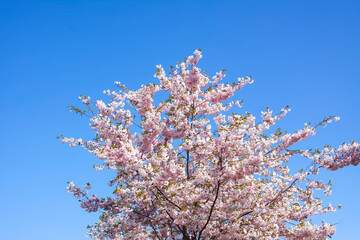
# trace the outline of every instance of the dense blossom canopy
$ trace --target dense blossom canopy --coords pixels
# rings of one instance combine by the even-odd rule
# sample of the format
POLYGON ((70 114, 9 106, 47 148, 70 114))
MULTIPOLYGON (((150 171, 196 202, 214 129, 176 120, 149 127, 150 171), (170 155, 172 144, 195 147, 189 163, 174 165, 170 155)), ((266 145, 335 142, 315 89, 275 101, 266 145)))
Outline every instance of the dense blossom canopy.
POLYGON ((224 69, 211 78, 195 66, 202 57, 201 50, 196 50, 194 54, 176 65, 167 77, 161 65, 157 66, 156 76, 161 83, 144 85, 139 90, 131 91, 118 83, 119 92, 104 91, 112 98, 108 105, 102 101, 92 102, 89 97, 79 96, 89 111, 83 111, 74 107, 70 107, 81 115, 91 113, 91 128, 96 131, 96 138, 90 142, 80 139, 62 138, 63 142, 74 146, 79 145, 103 161, 96 169, 108 168, 116 172, 116 176, 109 184, 114 188, 113 197, 102 198, 88 194, 90 183, 82 189, 70 182, 68 190, 80 199, 82 208, 89 212, 101 212, 100 221, 90 228, 88 235, 95 239, 186 239, 190 240, 211 239, 324 239, 334 234, 336 227, 325 222, 318 227, 309 220, 311 216, 336 211, 332 205, 323 206, 322 201, 314 196, 315 190, 321 190, 327 195, 331 194, 331 183, 311 179, 321 169, 336 170, 345 166, 359 164, 360 148, 358 143, 343 144, 337 150, 327 146, 321 150, 304 149, 300 150, 291 148, 294 144, 315 134, 315 129, 339 118, 334 116, 325 119, 315 126, 307 125, 294 133, 283 132, 279 129, 268 133, 273 125, 291 110, 287 107, 275 114, 268 109, 262 113, 262 118, 258 121, 249 113, 238 114, 228 111, 235 105, 241 107, 242 102, 228 100, 234 93, 253 81, 251 77, 241 78, 232 84, 220 82, 225 76, 224 69), (289 172, 288 161, 296 155, 311 159, 311 164, 294 175, 289 172), (168 99, 154 105, 154 95, 160 91, 167 93, 168 99))

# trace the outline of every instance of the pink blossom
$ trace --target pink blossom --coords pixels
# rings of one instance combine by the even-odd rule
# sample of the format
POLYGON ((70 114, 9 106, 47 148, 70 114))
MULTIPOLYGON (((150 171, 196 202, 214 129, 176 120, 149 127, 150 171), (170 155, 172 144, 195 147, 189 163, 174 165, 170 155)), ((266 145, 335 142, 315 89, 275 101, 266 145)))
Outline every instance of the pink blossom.
POLYGON ((336 211, 331 205, 323 207, 320 199, 314 197, 315 191, 323 191, 326 196, 331 194, 331 184, 312 179, 322 169, 334 170, 351 165, 357 166, 360 162, 360 145, 355 142, 344 144, 335 149, 328 146, 320 150, 298 149, 296 144, 314 135, 316 128, 339 118, 333 116, 325 119, 316 126, 305 125, 303 129, 290 133, 272 127, 291 110, 286 106, 277 115, 267 108, 259 120, 248 112, 230 112, 233 105, 241 106, 239 101, 228 101, 238 90, 253 82, 252 77, 240 78, 233 83, 219 82, 224 80, 224 71, 217 72, 215 76, 209 77, 196 66, 202 57, 201 51, 197 50, 184 62, 178 63, 167 76, 161 65, 157 66, 155 77, 160 83, 144 85, 137 90, 128 90, 119 83, 115 84, 122 90, 118 92, 104 91, 112 98, 108 104, 102 101, 91 102, 89 97, 81 96, 80 100, 95 114, 90 119, 92 128, 96 133, 94 140, 86 140, 60 137, 62 142, 73 146, 81 146, 101 160, 101 164, 93 166, 98 170, 107 169, 114 171, 115 178, 109 182, 114 194, 103 198, 87 193, 93 188, 87 183, 83 189, 70 182, 67 190, 81 201, 80 205, 85 211, 102 213, 98 223, 90 227, 88 235, 94 239, 280 239, 325 239, 335 233, 335 227, 325 222, 319 226, 310 222, 311 216, 336 211), (293 175, 288 164, 295 156, 307 158, 313 162, 293 175), (155 105, 156 94, 163 91, 169 98, 155 105))

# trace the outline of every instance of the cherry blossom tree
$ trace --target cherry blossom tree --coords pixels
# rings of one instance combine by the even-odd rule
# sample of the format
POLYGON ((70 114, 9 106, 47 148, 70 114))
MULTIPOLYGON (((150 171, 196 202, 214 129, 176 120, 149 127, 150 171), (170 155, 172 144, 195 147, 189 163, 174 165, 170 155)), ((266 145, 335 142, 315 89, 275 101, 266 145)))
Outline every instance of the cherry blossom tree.
POLYGON ((104 91, 112 98, 107 104, 102 101, 93 102, 89 97, 79 96, 87 110, 71 107, 76 112, 90 117, 91 127, 96 133, 95 139, 90 141, 60 137, 63 143, 68 143, 72 146, 79 145, 102 160, 102 165, 96 165, 97 171, 105 168, 115 171, 116 177, 108 183, 114 189, 112 197, 101 198, 89 194, 90 183, 83 188, 75 186, 73 182, 69 182, 68 191, 79 199, 82 208, 89 212, 97 212, 101 214, 99 222, 89 227, 88 235, 94 239, 184 239, 188 240, 217 239, 325 239, 335 233, 335 226, 325 222, 318 226, 311 222, 311 216, 336 211, 332 204, 323 206, 322 200, 314 196, 317 190, 323 191, 327 195, 331 195, 331 182, 327 183, 314 179, 321 169, 336 170, 345 166, 359 164, 360 146, 355 142, 344 144, 336 149, 327 146, 322 149, 295 149, 293 145, 315 134, 315 129, 340 118, 331 115, 316 125, 305 124, 304 128, 292 133, 285 132, 280 129, 273 130, 273 125, 291 110, 287 106, 276 114, 266 108, 258 122, 251 113, 231 113, 230 109, 242 106, 242 102, 228 100, 234 93, 253 81, 251 77, 241 78, 232 83, 221 83, 226 74, 224 69, 211 78, 196 65, 202 57, 201 50, 195 50, 194 55, 179 63, 166 75, 164 69, 158 64, 155 76, 159 80, 158 84, 148 84, 135 91, 127 89, 118 82, 119 92, 104 91), (295 156, 307 158, 311 164, 290 175, 289 161, 295 156), (159 91, 167 95, 167 99, 155 105, 154 95, 159 91))

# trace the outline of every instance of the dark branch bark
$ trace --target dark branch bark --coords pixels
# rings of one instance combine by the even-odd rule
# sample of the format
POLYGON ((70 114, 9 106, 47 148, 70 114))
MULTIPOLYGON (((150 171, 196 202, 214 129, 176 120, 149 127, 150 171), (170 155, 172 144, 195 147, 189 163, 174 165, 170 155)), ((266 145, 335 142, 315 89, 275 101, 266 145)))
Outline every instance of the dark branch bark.
MULTIPOLYGON (((295 179, 287 188, 279 192, 277 196, 269 202, 264 205, 267 206, 275 202, 281 195, 289 190, 298 180, 299 179, 295 179)), ((239 219, 243 217, 252 213, 254 212, 252 211, 248 211, 246 212, 240 216, 239 215, 239 219)))
POLYGON ((186 153, 187 153, 186 160, 186 171, 187 179, 189 180, 190 179, 189 168, 189 159, 190 161, 189 156, 189 150, 187 150, 186 153))
POLYGON ((175 203, 166 197, 164 193, 156 186, 155 187, 159 192, 165 199, 176 207, 180 210, 181 210, 181 207, 179 206, 175 203))
POLYGON ((198 240, 202 239, 201 238, 201 235, 202 233, 205 229, 209 223, 212 215, 212 213, 214 209, 219 193, 220 183, 220 181, 218 181, 217 189, 216 191, 216 195, 213 203, 211 207, 209 215, 207 221, 203 227, 200 231, 199 233, 198 240))
MULTIPOLYGON (((179 225, 175 224, 175 225, 183 235, 184 237, 185 235, 185 234, 179 225)), ((167 210, 165 210, 167 214, 174 223, 174 219, 173 218, 167 210)))
POLYGON ((158 234, 156 228, 153 226, 154 225, 150 223, 151 226, 154 231, 155 234, 158 239, 159 240, 161 240, 160 236, 158 234))
POLYGON ((267 206, 271 204, 277 200, 280 196, 291 188, 298 180, 299 179, 295 179, 287 188, 282 191, 280 191, 276 197, 271 201, 264 206, 267 206))

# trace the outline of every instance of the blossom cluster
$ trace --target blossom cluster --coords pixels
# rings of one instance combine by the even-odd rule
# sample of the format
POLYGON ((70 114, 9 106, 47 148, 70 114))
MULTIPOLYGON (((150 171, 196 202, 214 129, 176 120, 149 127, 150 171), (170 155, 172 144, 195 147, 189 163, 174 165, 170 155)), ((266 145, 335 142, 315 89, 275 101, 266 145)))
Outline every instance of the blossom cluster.
MULTIPOLYGON (((359 164, 360 148, 358 143, 343 144, 337 149, 324 148, 323 150, 299 149, 291 148, 298 142, 303 141, 314 135, 316 128, 339 118, 333 115, 315 126, 308 125, 292 134, 279 130, 264 134, 291 110, 287 107, 276 114, 266 108, 259 121, 249 113, 229 113, 234 105, 242 106, 240 101, 229 101, 236 91, 253 82, 252 77, 240 78, 234 83, 223 83, 225 69, 210 77, 196 65, 202 57, 201 50, 196 50, 194 55, 179 63, 167 75, 161 65, 157 66, 155 77, 159 80, 159 84, 147 84, 136 90, 128 90, 118 82, 119 92, 104 91, 112 98, 108 104, 102 101, 93 102, 89 97, 80 97, 87 108, 92 106, 91 127, 96 133, 96 139, 89 141, 63 137, 62 142, 81 146, 101 160, 102 164, 97 169, 109 168, 116 173, 116 177, 108 183, 114 188, 113 196, 101 199, 95 195, 88 196, 89 184, 82 190, 71 182, 67 190, 81 200, 81 207, 90 212, 101 212, 100 222, 90 226, 89 235, 94 239, 185 239, 189 240, 212 239, 324 239, 335 233, 335 226, 325 222, 319 227, 310 221, 311 216, 336 211, 331 205, 323 206, 322 201, 313 194, 319 189, 327 195, 331 195, 331 183, 310 179, 322 169, 336 170, 345 166, 359 164), (293 156, 301 156, 312 161, 309 167, 292 176, 288 164, 293 156), (168 98, 154 105, 156 92, 168 93, 168 98)), ((86 112, 78 110, 82 115, 86 112)))

